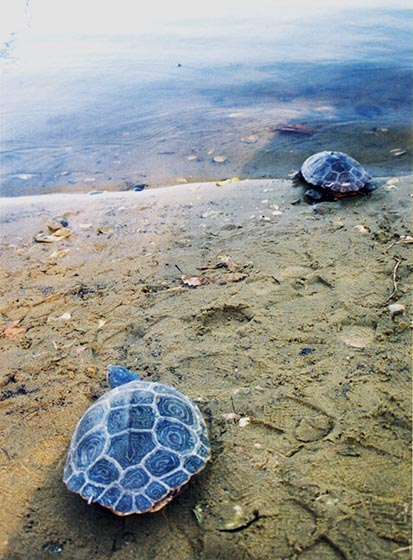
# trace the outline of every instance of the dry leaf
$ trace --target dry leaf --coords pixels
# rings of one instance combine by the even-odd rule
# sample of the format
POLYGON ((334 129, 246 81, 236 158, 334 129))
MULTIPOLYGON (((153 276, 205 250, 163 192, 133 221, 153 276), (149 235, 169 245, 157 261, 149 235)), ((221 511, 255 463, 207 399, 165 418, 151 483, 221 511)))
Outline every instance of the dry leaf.
POLYGON ((113 233, 114 229, 113 227, 98 227, 97 230, 97 234, 109 234, 113 233))
POLYGON ((50 235, 46 235, 42 233, 40 233, 35 236, 34 237, 34 241, 38 242, 39 243, 51 243, 55 241, 57 239, 50 235))
POLYGON ((63 239, 70 236, 73 232, 68 228, 62 227, 56 230, 52 234, 48 235, 42 232, 38 233, 34 238, 35 241, 39 243, 51 243, 55 241, 63 239))
POLYGON ((283 133, 296 133, 301 134, 310 135, 314 134, 315 130, 315 129, 306 125, 294 124, 282 124, 275 128, 275 130, 276 130, 283 133))
POLYGON ((222 256, 222 258, 217 262, 218 263, 205 265, 198 267, 197 266, 198 270, 214 270, 222 268, 226 268, 230 271, 234 271, 238 269, 238 265, 231 260, 231 257, 227 256, 222 256))
POLYGON ((69 251, 69 249, 64 249, 60 250, 56 250, 48 257, 52 259, 58 258, 61 258, 67 255, 69 251))
POLYGON ((20 320, 16 320, 6 326, 3 330, 3 337, 7 339, 12 339, 19 335, 20 334, 26 333, 28 331, 28 327, 19 327, 20 320))
POLYGON ((56 239, 62 239, 68 237, 72 234, 72 231, 68 228, 64 227, 60 227, 62 228, 55 230, 51 236, 52 237, 56 239))
POLYGON ((239 177, 233 177, 231 178, 225 179, 221 181, 216 182, 216 185, 219 186, 224 186, 233 182, 237 182, 241 180, 240 179, 239 177))

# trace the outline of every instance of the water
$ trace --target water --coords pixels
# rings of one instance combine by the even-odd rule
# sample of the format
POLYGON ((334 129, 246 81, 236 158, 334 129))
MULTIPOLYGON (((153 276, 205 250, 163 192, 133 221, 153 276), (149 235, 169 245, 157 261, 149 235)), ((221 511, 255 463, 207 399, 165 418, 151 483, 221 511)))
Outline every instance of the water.
POLYGON ((307 7, 296 0, 276 3, 256 0, 252 14, 244 3, 213 4, 198 14, 190 3, 178 2, 166 12, 162 2, 154 2, 150 14, 133 13, 131 0, 117 2, 117 11, 90 1, 89 12, 76 0, 65 6, 46 0, 16 2, 13 25, 4 34, 0 54, 2 68, 1 195, 6 196, 101 188, 126 189, 142 183, 152 186, 227 178, 285 177, 313 152, 329 148, 348 152, 364 164, 373 175, 411 174, 412 72, 412 12, 402 0, 388 8, 381 2, 347 3, 347 8, 333 7, 321 1, 307 7), (313 130, 312 134, 280 132, 283 124, 305 125, 313 130), (392 154, 395 148, 407 152, 399 157, 392 154))

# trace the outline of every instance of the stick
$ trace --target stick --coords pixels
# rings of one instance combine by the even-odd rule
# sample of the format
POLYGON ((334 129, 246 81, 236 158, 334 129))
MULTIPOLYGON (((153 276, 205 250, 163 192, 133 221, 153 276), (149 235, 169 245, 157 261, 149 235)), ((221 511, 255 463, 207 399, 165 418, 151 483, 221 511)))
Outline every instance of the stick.
POLYGON ((391 243, 385 250, 384 252, 386 252, 391 248, 394 246, 401 245, 411 244, 413 243, 413 239, 404 239, 399 241, 391 243))
POLYGON ((394 267, 392 276, 393 286, 393 290, 389 297, 387 298, 385 303, 386 303, 392 299, 397 293, 398 289, 397 280, 397 272, 400 265, 402 261, 398 259, 394 267))

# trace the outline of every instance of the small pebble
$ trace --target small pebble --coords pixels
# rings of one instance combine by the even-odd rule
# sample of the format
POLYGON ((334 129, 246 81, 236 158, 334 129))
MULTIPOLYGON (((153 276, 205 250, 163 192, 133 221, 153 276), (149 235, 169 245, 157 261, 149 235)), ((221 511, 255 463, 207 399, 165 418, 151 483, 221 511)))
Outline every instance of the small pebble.
POLYGON ((233 412, 229 413, 226 413, 222 415, 222 418, 226 420, 237 420, 239 419, 239 415, 233 412))
POLYGON ((310 354, 314 352, 315 352, 315 348, 307 347, 305 347, 301 349, 299 353, 300 356, 305 356, 310 354))
POLYGON ((211 216, 215 216, 216 215, 221 214, 221 212, 212 210, 208 210, 202 214, 201 217, 202 218, 207 218, 211 216))
POLYGON ((399 304, 395 303, 397 304, 391 304, 388 306, 388 310, 392 319, 396 316, 402 314, 404 314, 405 310, 405 306, 403 304, 399 304))
POLYGON ((224 156, 215 156, 213 159, 214 162, 217 163, 225 163, 227 160, 228 159, 224 156))
POLYGON ((368 233, 368 229, 364 226, 361 224, 357 224, 357 225, 353 227, 360 233, 364 234, 368 233))
POLYGON ((66 228, 68 225, 68 221, 64 218, 55 218, 48 221, 47 224, 48 229, 52 232, 54 232, 62 228, 66 228))
POLYGON ((255 143, 258 141, 258 137, 255 135, 252 134, 241 138, 241 142, 249 144, 254 143, 255 143))
POLYGON ((58 543, 48 543, 43 546, 43 550, 48 553, 56 554, 60 554, 63 550, 63 545, 62 545, 58 543))

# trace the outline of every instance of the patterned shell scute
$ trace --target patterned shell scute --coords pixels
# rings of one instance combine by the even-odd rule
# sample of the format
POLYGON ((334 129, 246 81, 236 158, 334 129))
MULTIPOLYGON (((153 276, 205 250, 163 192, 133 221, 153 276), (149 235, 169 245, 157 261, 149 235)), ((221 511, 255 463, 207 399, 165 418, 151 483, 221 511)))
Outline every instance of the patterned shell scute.
POLYGON ((309 183, 327 189, 342 193, 352 192, 356 192, 363 188, 371 181, 371 177, 363 167, 354 159, 343 152, 324 151, 315 154, 306 159, 301 168, 302 177, 309 183))
POLYGON ((110 390, 93 404, 85 413, 78 423, 71 441, 63 479, 69 489, 78 493, 90 503, 96 502, 120 515, 155 511, 167 503, 192 476, 203 469, 210 456, 210 451, 206 427, 199 409, 189 398, 174 389, 159 383, 139 381, 130 382, 110 390))

